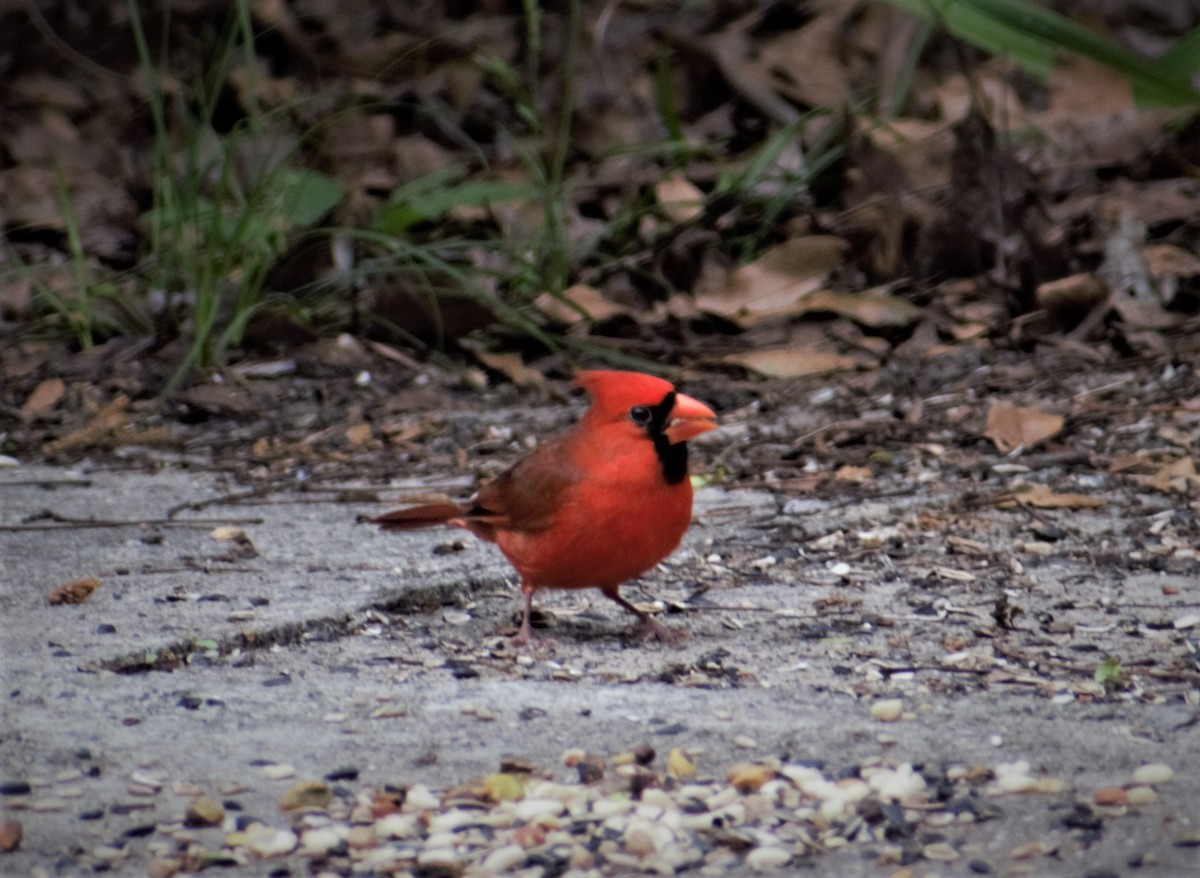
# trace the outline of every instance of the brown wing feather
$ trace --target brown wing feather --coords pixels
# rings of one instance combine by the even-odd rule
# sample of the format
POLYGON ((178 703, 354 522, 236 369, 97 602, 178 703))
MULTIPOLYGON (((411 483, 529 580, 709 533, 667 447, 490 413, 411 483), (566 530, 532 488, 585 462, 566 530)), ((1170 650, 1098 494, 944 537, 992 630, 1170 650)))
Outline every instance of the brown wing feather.
POLYGON ((493 528, 535 533, 549 527, 561 505, 563 492, 581 479, 580 473, 570 463, 561 438, 544 442, 529 455, 481 489, 464 517, 469 522, 493 528))
POLYGON ((463 517, 466 511, 463 507, 452 503, 435 503, 395 510, 370 520, 371 522, 380 525, 384 531, 407 531, 447 523, 453 519, 463 517))

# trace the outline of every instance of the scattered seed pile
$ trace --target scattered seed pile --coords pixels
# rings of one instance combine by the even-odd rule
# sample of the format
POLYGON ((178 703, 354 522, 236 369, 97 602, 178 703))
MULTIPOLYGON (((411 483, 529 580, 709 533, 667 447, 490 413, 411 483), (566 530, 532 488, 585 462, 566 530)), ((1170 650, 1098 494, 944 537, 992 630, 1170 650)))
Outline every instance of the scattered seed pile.
MULTIPOLYGON (((282 815, 268 820, 244 812, 236 797, 249 791, 243 784, 227 784, 216 801, 198 787, 146 770, 136 771, 127 782, 128 801, 109 804, 111 813, 146 811, 166 788, 188 801, 177 820, 134 827, 115 841, 79 851, 77 865, 102 873, 144 856, 135 841, 143 837, 148 874, 157 878, 279 859, 271 874, 288 875, 296 857, 307 861, 305 875, 486 876, 509 874, 584 876, 692 872, 703 875, 773 871, 848 845, 859 845, 894 877, 912 874, 908 866, 919 861, 966 862, 972 873, 989 874, 994 868, 953 830, 1002 815, 1007 799, 1033 794, 1067 796, 1060 827, 1084 836, 1131 809, 1151 807, 1174 773, 1167 764, 1144 764, 1124 783, 1075 797, 1058 777, 1036 776, 1027 762, 974 765, 916 766, 878 758, 833 774, 821 763, 765 759, 731 764, 722 779, 702 774, 696 749, 672 749, 663 760, 645 744, 609 759, 576 748, 565 752, 561 762, 575 777, 563 781, 521 757, 504 760, 497 772, 437 793, 424 784, 353 788, 358 769, 343 768, 319 780, 296 781, 278 798, 282 815)), ((10 811, 59 811, 85 795, 86 774, 74 769, 48 781, 9 781, 0 786, 10 811)), ((1037 874, 1032 861, 1055 853, 1056 843, 1038 839, 1011 850, 1006 874, 1037 874)), ((21 843, 22 823, 9 818, 0 822, 0 850, 13 850, 21 843)), ((294 778, 294 767, 272 763, 259 767, 268 782, 294 778)), ((91 808, 80 813, 81 820, 99 820, 105 809, 91 808)), ((1200 845, 1200 832, 1176 839, 1179 845, 1200 845)), ((1136 865, 1149 865, 1154 855, 1146 853, 1136 865)), ((34 878, 51 874, 39 866, 34 878)))

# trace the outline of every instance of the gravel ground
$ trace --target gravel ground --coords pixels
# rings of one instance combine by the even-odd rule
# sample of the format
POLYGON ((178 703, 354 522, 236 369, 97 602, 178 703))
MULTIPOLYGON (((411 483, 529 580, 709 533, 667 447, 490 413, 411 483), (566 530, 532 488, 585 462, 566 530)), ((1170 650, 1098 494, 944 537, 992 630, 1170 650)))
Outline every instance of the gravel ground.
MULTIPOLYGON (((386 536, 355 521, 382 508, 362 494, 274 493, 234 505, 211 502, 237 488, 216 475, 167 464, 156 472, 85 465, 72 470, 29 466, 0 470, 4 711, 0 756, 4 829, 24 831, 17 850, 0 855, 0 873, 16 875, 168 875, 220 864, 240 875, 698 874, 888 875, 1182 876, 1200 874, 1200 726, 1197 722, 1196 585, 1192 574, 1137 563, 1147 528, 1170 535, 1173 501, 1118 485, 1101 486, 1132 502, 1071 511, 1069 518, 964 501, 962 487, 931 478, 870 500, 706 488, 698 493, 696 523, 679 553, 627 593, 636 602, 661 601, 667 623, 692 632, 682 649, 638 643, 625 619, 596 593, 543 595, 543 645, 522 655, 508 644, 520 603, 499 553, 450 530, 386 536), (49 604, 54 588, 91 577, 99 584, 83 603, 49 604), (171 516, 181 503, 211 504, 171 516)), ((973 486, 975 497, 1008 484, 995 472, 973 486)))

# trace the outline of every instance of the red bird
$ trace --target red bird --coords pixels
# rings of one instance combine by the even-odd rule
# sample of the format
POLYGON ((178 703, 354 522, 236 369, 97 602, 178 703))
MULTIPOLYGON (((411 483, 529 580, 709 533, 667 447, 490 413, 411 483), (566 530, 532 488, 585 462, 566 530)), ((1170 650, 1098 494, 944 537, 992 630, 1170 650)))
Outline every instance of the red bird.
POLYGON ((591 406, 579 423, 563 434, 547 441, 483 488, 467 505, 440 503, 397 510, 371 520, 387 531, 402 531, 445 523, 465 528, 480 538, 496 544, 519 574, 525 599, 523 621, 514 642, 525 644, 531 639, 530 616, 534 591, 543 588, 572 589, 593 587, 640 619, 642 626, 661 639, 672 640, 675 635, 619 595, 619 586, 661 562, 678 546, 691 520, 693 493, 688 474, 687 440, 716 427, 716 416, 708 406, 675 390, 669 382, 646 374, 614 371, 584 371, 576 379, 594 398, 591 406))

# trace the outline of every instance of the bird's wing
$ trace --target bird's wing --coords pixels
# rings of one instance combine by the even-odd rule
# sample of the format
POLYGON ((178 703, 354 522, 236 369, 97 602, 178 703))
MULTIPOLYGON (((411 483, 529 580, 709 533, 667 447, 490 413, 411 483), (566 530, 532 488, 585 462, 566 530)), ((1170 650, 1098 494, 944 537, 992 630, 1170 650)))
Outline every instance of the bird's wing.
POLYGON ((542 443, 529 455, 481 489, 464 517, 468 523, 513 531, 536 532, 549 527, 562 504, 564 493, 581 479, 580 471, 570 462, 563 439, 554 439, 542 443))

